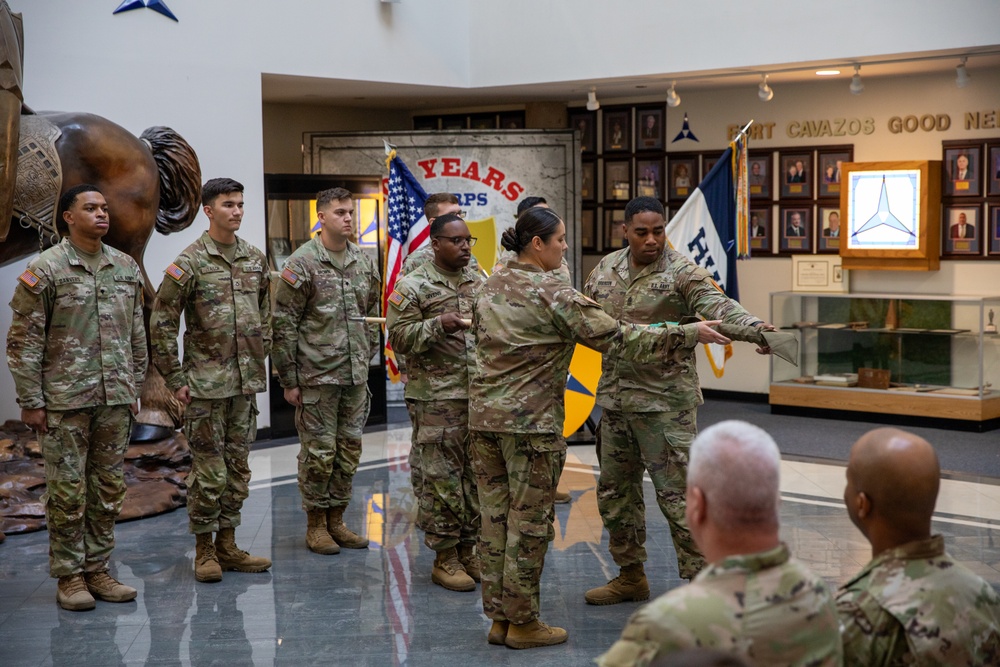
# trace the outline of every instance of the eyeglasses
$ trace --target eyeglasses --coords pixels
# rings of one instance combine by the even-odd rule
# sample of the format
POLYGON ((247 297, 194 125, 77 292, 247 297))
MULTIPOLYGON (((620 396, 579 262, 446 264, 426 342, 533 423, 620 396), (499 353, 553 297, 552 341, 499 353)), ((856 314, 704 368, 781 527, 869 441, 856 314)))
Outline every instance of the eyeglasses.
POLYGON ((456 236, 452 237, 444 236, 437 236, 433 238, 446 239, 456 246, 468 245, 471 247, 477 244, 478 238, 469 236, 471 237, 456 236))

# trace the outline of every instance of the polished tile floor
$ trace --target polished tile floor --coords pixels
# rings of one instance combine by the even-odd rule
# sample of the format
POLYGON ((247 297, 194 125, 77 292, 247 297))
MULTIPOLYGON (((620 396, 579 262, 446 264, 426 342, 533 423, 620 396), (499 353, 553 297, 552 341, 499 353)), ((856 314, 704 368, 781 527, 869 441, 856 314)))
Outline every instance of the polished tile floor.
MULTIPOLYGON (((542 619, 570 630, 567 645, 519 652, 489 645, 478 593, 452 593, 430 583, 432 555, 413 526, 414 506, 407 463, 409 427, 365 434, 363 459, 346 520, 357 530, 363 529, 373 543, 369 549, 319 557, 304 547, 305 522, 295 481, 297 445, 260 448, 252 452, 253 482, 237 537, 243 546, 274 559, 273 571, 261 574, 227 573, 220 584, 196 584, 192 570, 193 546, 183 510, 118 526, 114 570, 120 579, 140 590, 137 602, 116 605, 99 602, 96 611, 76 613, 60 610, 55 603, 55 581, 47 577, 47 534, 12 535, 0 547, 0 665, 398 665, 586 665, 614 641, 636 604, 595 607, 584 604, 583 592, 616 574, 596 506, 596 463, 592 446, 571 446, 561 486, 574 496, 571 505, 557 506, 556 539, 546 560, 542 592, 542 619)), ((843 466, 798 460, 783 461, 783 536, 795 554, 835 586, 853 575, 869 558, 868 546, 842 510, 843 466)), ((1000 589, 1000 486, 988 479, 976 482, 944 480, 935 530, 946 535, 948 550, 1000 589)), ((652 486, 647 483, 649 575, 655 594, 681 585, 666 525, 652 500, 652 486)))

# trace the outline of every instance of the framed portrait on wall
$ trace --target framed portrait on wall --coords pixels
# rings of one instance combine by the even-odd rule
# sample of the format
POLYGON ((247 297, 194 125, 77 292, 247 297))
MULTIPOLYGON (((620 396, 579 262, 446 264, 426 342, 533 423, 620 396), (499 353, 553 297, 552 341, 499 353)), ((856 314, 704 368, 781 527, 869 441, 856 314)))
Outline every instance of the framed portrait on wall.
POLYGON ((525 127, 525 113, 522 111, 512 111, 510 112, 504 112, 499 114, 499 129, 503 130, 524 129, 525 127))
POLYGON ((476 130, 490 130, 497 129, 497 115, 488 113, 486 114, 474 114, 470 115, 470 128, 476 130))
POLYGON ((820 206, 818 210, 817 239, 817 253, 839 253, 842 231, 840 210, 838 206, 820 206))
POLYGON ((668 168, 668 199, 686 199, 697 185, 700 180, 698 170, 698 155, 685 155, 683 156, 668 156, 667 162, 668 168))
POLYGON ((1000 141, 987 143, 987 150, 988 158, 987 167, 987 192, 989 196, 1000 196, 1000 141))
POLYGON ((853 150, 821 150, 817 152, 818 176, 818 197, 839 197, 841 188, 841 168, 843 164, 853 161, 853 150))
POLYGON ((627 202, 631 197, 631 160, 626 159, 622 160, 604 160, 604 181, 605 185, 604 196, 604 202, 620 201, 627 202))
POLYGON ((664 149, 665 141, 665 108, 663 104, 636 106, 635 151, 644 151, 651 150, 660 151, 664 149))
POLYGON ((779 251, 783 253, 797 254, 804 253, 812 253, 812 240, 813 236, 812 219, 812 207, 801 207, 789 206, 779 208, 779 251))
POLYGON ((468 129, 468 117, 465 115, 450 115, 441 117, 441 130, 459 130, 468 129))
POLYGON ((581 249, 585 251, 593 251, 597 250, 597 212, 595 208, 583 208, 581 211, 581 228, 580 233, 581 245, 581 249))
POLYGON ((748 154, 748 183, 749 195, 751 199, 771 199, 772 193, 772 152, 756 153, 752 151, 748 154))
POLYGON ((603 251, 608 252, 619 249, 625 246, 624 228, 625 214, 624 208, 618 209, 604 209, 604 238, 603 251))
POLYGON ((603 132, 603 153, 626 152, 631 152, 631 107, 609 107, 604 109, 602 126, 603 132))
POLYGON ((426 130, 439 130, 439 118, 436 116, 415 116, 413 119, 413 130, 417 131, 426 130))
POLYGON ((952 142, 944 142, 943 147, 943 176, 942 193, 947 196, 960 197, 976 197, 981 196, 982 171, 981 156, 982 144, 956 144, 952 142))
POLYGON ((749 214, 749 233, 751 253, 757 252, 764 255, 771 254, 772 245, 771 241, 772 235, 772 221, 771 217, 772 211, 772 206, 757 206, 751 208, 749 214))
POLYGON ((1000 205, 991 204, 988 208, 989 239, 988 254, 992 256, 1000 256, 1000 205))
POLYGON ((646 196, 653 197, 663 200, 663 183, 662 172, 664 162, 662 158, 648 160, 642 159, 637 159, 636 164, 636 185, 635 192, 636 196, 646 196))
POLYGON ((715 166, 719 159, 719 155, 712 154, 711 157, 705 155, 702 160, 703 168, 703 173, 706 177, 715 166))
POLYGON ((779 155, 781 194, 781 198, 812 198, 813 192, 812 186, 813 178, 812 152, 790 152, 782 151, 779 155))
POLYGON ((585 154, 592 154, 597 152, 597 115, 596 111, 588 111, 584 109, 571 109, 568 114, 569 122, 569 128, 577 131, 579 135, 581 153, 585 154))
POLYGON ((581 165, 581 199, 584 201, 595 201, 597 197, 596 187, 597 183, 597 165, 596 161, 584 161, 581 165))
POLYGON ((953 205, 944 207, 944 212, 942 228, 942 256, 953 258, 976 256, 981 254, 982 242, 982 230, 979 221, 981 206, 972 206, 953 205))

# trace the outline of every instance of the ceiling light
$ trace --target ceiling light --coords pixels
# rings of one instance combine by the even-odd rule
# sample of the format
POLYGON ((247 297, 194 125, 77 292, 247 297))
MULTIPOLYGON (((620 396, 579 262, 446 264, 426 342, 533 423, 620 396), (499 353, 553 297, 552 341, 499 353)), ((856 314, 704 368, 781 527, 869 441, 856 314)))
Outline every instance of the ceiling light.
POLYGON ((588 94, 588 100, 585 108, 589 111, 595 111, 600 108, 600 104, 597 99, 596 94, 596 88, 592 86, 588 94))
POLYGON ((774 94, 773 90, 768 86, 768 75, 763 74, 759 85, 758 96, 761 101, 769 101, 773 98, 774 94))
POLYGON ((672 82, 671 86, 667 93, 666 99, 668 106, 672 107, 676 107, 680 104, 681 100, 675 89, 675 82, 672 82))
POLYGON ((966 67, 967 57, 962 57, 960 64, 956 68, 956 83, 957 87, 962 88, 966 87, 969 83, 971 79, 966 67))
POLYGON ((851 93, 858 96, 864 89, 864 84, 860 75, 860 65, 856 64, 854 67, 855 71, 849 87, 851 93))
POLYGON ((825 70, 819 70, 814 73, 818 76, 835 76, 841 74, 840 70, 832 69, 825 70))

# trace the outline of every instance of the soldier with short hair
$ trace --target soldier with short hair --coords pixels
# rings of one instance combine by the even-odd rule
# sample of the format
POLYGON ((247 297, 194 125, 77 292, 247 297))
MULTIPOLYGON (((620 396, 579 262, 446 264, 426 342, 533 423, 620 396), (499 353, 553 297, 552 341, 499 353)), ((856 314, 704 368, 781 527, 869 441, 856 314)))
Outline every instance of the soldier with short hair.
POLYGON ((252 556, 237 546, 234 532, 241 522, 241 508, 249 493, 250 470, 248 460, 250 444, 256 439, 258 410, 255 395, 267 389, 265 361, 271 346, 269 271, 264 253, 235 235, 242 223, 244 206, 243 185, 232 179, 218 178, 207 181, 202 190, 203 209, 209 220, 209 228, 168 266, 159 288, 151 319, 153 361, 177 400, 186 405, 184 427, 194 460, 188 479, 187 505, 190 530, 196 537, 195 576, 201 582, 221 581, 223 570, 260 573, 271 567, 270 559, 252 556), (185 321, 183 365, 180 360, 177 341, 182 313, 185 321))
POLYGON ((120 583, 108 574, 110 556, 114 546, 114 525, 127 494, 122 465, 147 366, 147 353, 142 306, 143 277, 133 258, 102 243, 110 225, 107 201, 93 185, 78 185, 62 195, 59 207, 69 235, 59 244, 42 252, 21 274, 10 305, 13 311, 7 342, 7 363, 14 379, 23 422, 37 432, 45 464, 46 490, 44 498, 49 536, 50 574, 58 579, 57 602, 64 609, 77 611, 95 608, 95 598, 111 602, 124 602, 136 599, 136 589, 120 583))
POLYGON ((306 544, 310 550, 322 554, 336 554, 342 548, 366 549, 370 541, 347 528, 342 518, 351 498, 352 481, 360 461, 363 429, 369 413, 370 397, 367 385, 369 362, 379 343, 379 329, 363 321, 365 316, 378 317, 381 283, 376 264, 351 241, 354 200, 350 191, 336 187, 317 194, 317 212, 321 232, 296 250, 286 262, 277 284, 274 320, 275 343, 272 358, 287 402, 296 407, 295 423, 301 442, 298 470, 298 484, 307 518, 306 544))
MULTIPOLYGON (((668 522, 682 578, 692 579, 706 562, 692 540, 685 522, 685 484, 688 450, 697 432, 697 406, 703 402, 693 347, 655 364, 637 364, 610 354, 604 356, 596 403, 604 409, 599 427, 600 475, 598 485, 598 507, 609 536, 609 550, 621 573, 609 583, 585 592, 586 602, 599 605, 646 600, 651 592, 644 572, 646 527, 643 497, 643 472, 647 470, 655 487, 657 502, 668 522)), ((636 197, 626 205, 624 226, 628 247, 605 256, 587 279, 583 292, 600 304, 612 317, 641 324, 684 321, 698 314, 730 324, 773 329, 720 291, 709 273, 672 248, 666 248, 664 206, 654 197, 636 197)))
POLYGON ((845 503, 850 517, 872 546, 872 560, 840 590, 837 599, 846 665, 1000 665, 1000 596, 989 583, 959 563, 945 551, 943 536, 931 534, 931 522, 939 489, 940 467, 932 445, 917 435, 893 428, 880 428, 867 432, 852 447, 846 473, 845 503))
MULTIPOLYGON (((449 214, 454 214, 464 219, 467 212, 462 210, 458 197, 451 193, 444 192, 430 194, 425 201, 423 209, 428 225, 432 225, 436 218, 449 214)), ((404 277, 435 258, 431 243, 425 243, 422 247, 407 255, 399 272, 399 278, 404 277)), ((469 267, 478 273, 481 267, 473 254, 470 259, 469 267)))
POLYGON ((412 485, 418 501, 417 525, 425 532, 425 544, 437 553, 432 572, 432 581, 452 591, 472 591, 481 574, 475 551, 480 522, 478 498, 472 468, 468 425, 469 415, 469 383, 476 361, 473 337, 465 333, 472 318, 472 296, 484 278, 468 266, 474 241, 466 224, 456 213, 438 215, 429 229, 435 258, 401 279, 388 299, 387 330, 393 349, 407 355, 410 376, 404 395, 414 408, 413 459, 418 460, 423 480, 412 485))
POLYGON ((739 656, 752 664, 771 667, 838 667, 843 663, 837 616, 832 596, 823 580, 794 558, 779 537, 780 453, 772 438, 760 428, 745 422, 733 420, 719 423, 703 431, 691 444, 686 493, 686 514, 690 531, 709 564, 687 585, 672 590, 637 610, 624 629, 620 639, 596 662, 603 667, 645 666, 665 655, 691 648, 719 649, 739 656))

